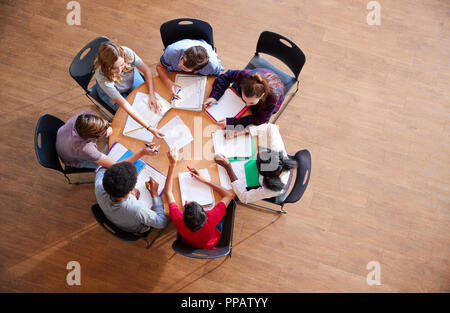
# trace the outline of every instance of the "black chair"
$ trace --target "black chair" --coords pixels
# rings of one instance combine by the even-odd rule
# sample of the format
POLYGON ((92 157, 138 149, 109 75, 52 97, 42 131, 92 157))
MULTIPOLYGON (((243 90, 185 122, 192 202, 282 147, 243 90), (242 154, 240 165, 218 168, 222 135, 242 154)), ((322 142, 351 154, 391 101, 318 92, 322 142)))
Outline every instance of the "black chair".
POLYGON ((289 178, 284 191, 280 196, 264 199, 262 200, 264 201, 278 205, 281 207, 279 211, 265 206, 253 203, 249 203, 245 204, 239 201, 237 197, 235 198, 240 204, 248 206, 254 206, 265 209, 284 214, 287 213, 283 208, 285 203, 294 203, 300 200, 304 193, 308 185, 311 173, 311 155, 309 151, 305 149, 297 152, 294 157, 298 165, 296 177, 293 188, 289 194, 288 193, 289 188, 291 184, 294 170, 291 170, 289 178))
POLYGON ((275 117, 272 123, 275 123, 294 96, 297 93, 299 84, 298 77, 306 61, 305 55, 299 47, 289 39, 276 33, 268 31, 265 31, 260 34, 257 44, 256 51, 254 56, 247 65, 245 69, 265 68, 271 70, 279 76, 284 86, 285 101, 275 117), (292 72, 293 76, 286 73, 271 63, 259 53, 266 54, 276 58, 283 62, 292 72), (293 92, 287 100, 287 95, 295 83, 297 84, 295 92, 293 92))
POLYGON ((90 208, 95 218, 100 225, 111 234, 116 237, 122 240, 129 242, 134 242, 142 238, 146 243, 146 248, 149 249, 162 231, 150 242, 147 239, 148 235, 152 232, 154 228, 151 228, 147 231, 143 233, 135 233, 127 232, 121 229, 107 219, 99 205, 97 203, 90 208))
POLYGON ((236 203, 233 199, 226 209, 225 218, 223 229, 221 236, 217 244, 214 249, 201 249, 192 247, 184 243, 178 233, 177 239, 173 242, 172 247, 175 252, 188 257, 202 259, 212 259, 222 257, 228 255, 231 257, 232 249, 232 245, 234 225, 236 203))
POLYGON ((201 20, 189 18, 181 18, 177 19, 171 20, 162 24, 160 28, 161 38, 165 49, 169 45, 180 40, 185 39, 191 39, 204 40, 215 50, 213 39, 213 32, 212 28, 209 23, 201 20))
POLYGON ((95 169, 91 168, 77 168, 66 166, 62 166, 57 154, 56 147, 56 138, 58 129, 65 124, 65 123, 58 118, 49 114, 43 114, 39 119, 35 131, 34 143, 35 145, 35 151, 38 161, 42 166, 62 172, 70 184, 80 185, 81 184, 93 183, 93 181, 87 182, 71 182, 67 174, 94 172, 95 169))
POLYGON ((89 89, 89 84, 94 74, 94 63, 97 56, 100 45, 105 42, 110 40, 106 37, 102 36, 93 40, 80 50, 71 63, 69 70, 71 77, 80 85, 91 102, 104 114, 108 117, 111 122, 112 118, 119 106, 116 104, 111 105, 103 101, 99 96, 97 92, 97 86, 96 84, 89 89), (105 112, 98 104, 99 104, 109 112, 105 112))

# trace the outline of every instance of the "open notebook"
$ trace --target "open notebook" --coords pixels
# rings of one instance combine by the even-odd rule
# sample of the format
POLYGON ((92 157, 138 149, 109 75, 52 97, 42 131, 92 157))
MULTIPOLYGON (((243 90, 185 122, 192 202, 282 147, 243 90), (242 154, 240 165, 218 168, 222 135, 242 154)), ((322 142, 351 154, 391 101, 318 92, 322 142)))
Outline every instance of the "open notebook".
POLYGON ((176 74, 175 82, 181 85, 181 89, 179 93, 181 99, 171 101, 174 108, 181 109, 197 111, 201 111, 203 106, 204 97, 207 77, 205 76, 192 75, 180 74, 176 74))
MULTIPOLYGON (((139 189, 140 195, 139 200, 144 201, 152 207, 152 198, 150 193, 146 187, 145 182, 149 181, 151 176, 158 184, 158 195, 161 195, 163 191, 166 179, 166 176, 164 175, 147 163, 140 159, 138 159, 134 164, 138 172, 137 182, 135 188, 139 189)), ((111 159, 117 162, 125 159, 133 155, 133 152, 125 147, 121 143, 115 142, 110 149, 107 154, 111 159)), ((96 171, 101 167, 99 166, 96 171)))
POLYGON ((252 140, 250 135, 241 135, 233 138, 225 139, 225 130, 219 129, 212 134, 212 138, 215 152, 215 154, 223 154, 226 158, 241 157, 246 158, 252 156, 252 146, 253 148, 252 140))
MULTIPOLYGON (((184 172, 178 174, 179 183, 182 202, 183 207, 186 202, 195 201, 199 203, 205 210, 209 210, 213 208, 214 204, 214 198, 213 191, 211 187, 199 181, 192 176, 190 172, 184 172)), ((210 180, 210 175, 208 169, 201 169, 197 171, 199 171, 206 179, 210 180)))
POLYGON ((238 118, 244 114, 247 111, 248 107, 242 99, 236 92, 233 88, 228 88, 222 96, 217 102, 219 104, 209 106, 205 111, 212 119, 216 122, 223 120, 227 118, 238 118))
MULTIPOLYGON (((155 93, 157 100, 161 103, 162 107, 161 112, 156 113, 150 109, 148 103, 149 95, 141 92, 137 92, 133 102, 132 106, 141 117, 152 126, 156 128, 159 122, 163 117, 171 108, 170 103, 156 92, 155 93)), ((130 116, 128 115, 126 123, 124 128, 123 135, 141 140, 147 142, 151 142, 153 139, 153 134, 147 130, 130 116)))

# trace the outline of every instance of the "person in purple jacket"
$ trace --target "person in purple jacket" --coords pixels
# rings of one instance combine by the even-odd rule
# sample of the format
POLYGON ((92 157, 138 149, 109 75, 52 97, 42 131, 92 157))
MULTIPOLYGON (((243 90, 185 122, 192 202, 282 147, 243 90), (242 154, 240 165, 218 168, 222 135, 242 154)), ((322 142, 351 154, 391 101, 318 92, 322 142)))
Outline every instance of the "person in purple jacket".
POLYGON ((265 123, 269 121, 272 114, 276 113, 279 109, 284 99, 284 87, 279 77, 273 72, 267 69, 259 68, 250 70, 229 70, 217 78, 214 83, 211 93, 204 103, 205 108, 209 106, 220 98, 232 83, 234 88, 241 96, 244 102, 250 107, 251 115, 239 118, 227 118, 226 120, 218 121, 218 123, 224 130, 228 126, 234 126, 241 125, 245 127, 252 125, 256 126, 265 123))

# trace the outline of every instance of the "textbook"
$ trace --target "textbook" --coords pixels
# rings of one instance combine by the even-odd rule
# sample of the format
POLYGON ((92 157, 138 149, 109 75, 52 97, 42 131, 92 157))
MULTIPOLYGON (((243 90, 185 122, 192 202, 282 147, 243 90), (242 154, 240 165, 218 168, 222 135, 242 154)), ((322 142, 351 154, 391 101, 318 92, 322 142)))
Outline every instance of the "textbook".
POLYGON ((209 106, 204 112, 208 115, 216 122, 223 120, 227 118, 238 118, 242 116, 249 108, 233 88, 228 88, 222 96, 217 102, 219 104, 209 106))
POLYGON ((175 99, 171 102, 173 108, 188 110, 198 111, 202 111, 203 104, 206 85, 207 76, 192 75, 180 74, 176 74, 175 82, 181 85, 179 92, 181 99, 175 99))
POLYGON ((180 149, 188 144, 193 141, 193 137, 190 130, 184 123, 182 119, 177 115, 158 130, 166 136, 163 137, 166 142, 171 149, 175 148, 180 149))
MULTIPOLYGON (((201 182, 192 176, 190 171, 186 172, 180 173, 178 175, 181 197, 183 207, 186 202, 195 201, 199 203, 205 210, 209 210, 213 208, 214 204, 214 197, 212 188, 206 184, 201 182)), ((201 169, 197 171, 199 171, 206 179, 211 180, 210 175, 208 169, 201 169)))
MULTIPOLYGON (((163 117, 171 108, 170 103, 156 92, 155 93, 157 100, 161 103, 162 107, 161 112, 156 113, 149 107, 148 103, 149 95, 141 92, 137 92, 133 102, 132 106, 141 117, 152 127, 157 128, 158 124, 163 117)), ((147 130, 130 116, 128 115, 126 123, 123 131, 123 135, 141 140, 147 142, 151 142, 153 139, 153 134, 147 130)))
POLYGON ((221 129, 217 129, 212 135, 213 144, 215 152, 215 154, 222 154, 228 158, 250 158, 253 154, 253 140, 251 135, 242 135, 231 138, 226 139, 225 136, 226 131, 221 129))
MULTIPOLYGON (((136 168, 138 173, 137 182, 135 188, 139 189, 140 195, 139 200, 145 201, 147 203, 152 204, 152 198, 150 193, 146 187, 145 183, 150 180, 150 177, 154 179, 158 184, 158 195, 162 195, 166 179, 166 176, 164 175, 147 163, 140 159, 138 159, 134 164, 136 168)), ((114 161, 118 162, 127 158, 133 155, 133 152, 125 147, 121 143, 115 142, 108 151, 107 155, 114 161)), ((100 165, 96 168, 96 172, 100 169, 100 165)))

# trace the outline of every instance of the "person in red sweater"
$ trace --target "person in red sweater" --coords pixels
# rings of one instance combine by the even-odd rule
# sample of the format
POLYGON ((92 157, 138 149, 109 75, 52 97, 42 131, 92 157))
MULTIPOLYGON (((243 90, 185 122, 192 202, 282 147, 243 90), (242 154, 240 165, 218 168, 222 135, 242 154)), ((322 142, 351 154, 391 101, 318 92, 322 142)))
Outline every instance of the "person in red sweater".
POLYGON ((186 202, 184 206, 184 214, 179 208, 175 202, 172 191, 173 183, 174 169, 178 160, 179 155, 177 150, 168 151, 169 167, 164 190, 164 193, 169 204, 169 214, 178 232, 185 243, 193 247, 204 249, 213 249, 219 240, 222 230, 226 208, 233 198, 233 194, 220 186, 213 183, 204 178, 196 169, 191 169, 191 175, 200 181, 212 187, 214 191, 218 193, 223 198, 218 202, 213 209, 206 211, 195 201, 186 202))

